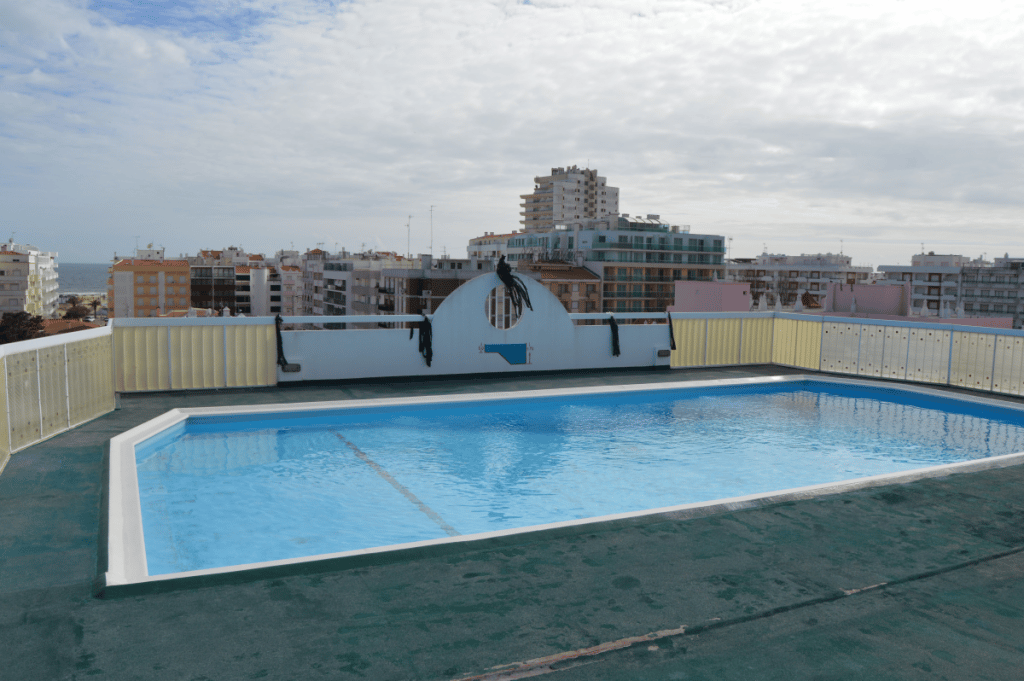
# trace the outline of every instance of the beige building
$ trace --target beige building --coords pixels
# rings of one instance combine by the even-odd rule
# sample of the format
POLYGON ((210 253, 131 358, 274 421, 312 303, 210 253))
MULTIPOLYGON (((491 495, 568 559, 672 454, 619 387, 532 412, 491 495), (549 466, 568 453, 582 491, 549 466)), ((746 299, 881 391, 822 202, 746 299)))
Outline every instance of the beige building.
POLYGON ((109 271, 108 286, 108 317, 152 317, 164 315, 177 310, 189 310, 191 303, 191 284, 190 267, 187 260, 165 260, 164 249, 137 250, 136 257, 128 259, 116 259, 109 271))
POLYGON ((552 229, 553 225, 590 219, 598 219, 619 213, 619 189, 606 185, 606 178, 599 176, 597 170, 572 168, 551 168, 551 175, 534 177, 535 187, 531 194, 521 195, 521 223, 527 231, 552 229))
POLYGON ((55 318, 58 309, 57 252, 41 252, 34 246, 26 244, 15 244, 12 240, 0 246, 0 312, 14 312, 23 311, 45 318, 55 318))
POLYGON ((553 293, 560 301, 568 313, 589 313, 602 311, 602 284, 601 277, 587 269, 566 263, 548 262, 522 262, 517 269, 519 274, 536 279, 553 293))

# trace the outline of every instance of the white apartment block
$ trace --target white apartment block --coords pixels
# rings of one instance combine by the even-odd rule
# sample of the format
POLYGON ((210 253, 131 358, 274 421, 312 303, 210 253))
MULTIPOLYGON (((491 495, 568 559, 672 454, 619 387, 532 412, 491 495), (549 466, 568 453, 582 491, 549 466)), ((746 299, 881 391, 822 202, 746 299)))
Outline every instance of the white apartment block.
POLYGON ((982 267, 991 265, 980 260, 971 260, 968 256, 930 253, 914 255, 910 265, 884 265, 877 268, 879 272, 884 274, 886 282, 911 282, 911 306, 915 314, 926 316, 940 316, 944 309, 950 311, 955 310, 960 301, 959 293, 963 269, 969 266, 982 267))
POLYGON ((852 257, 840 254, 803 254, 796 256, 764 253, 754 258, 735 258, 727 264, 727 280, 751 283, 751 300, 756 301, 767 292, 773 305, 775 296, 781 297, 783 305, 792 305, 796 300, 798 291, 806 291, 817 305, 823 304, 828 283, 849 284, 865 284, 872 275, 872 268, 865 266, 852 266, 852 257))
POLYGON ((476 258, 482 260, 491 260, 496 262, 502 255, 508 256, 508 244, 509 240, 517 236, 517 232, 502 234, 496 234, 493 232, 485 232, 483 236, 470 239, 467 249, 467 254, 469 258, 476 258))
POLYGON ((619 188, 607 186, 606 178, 599 176, 597 170, 583 169, 573 166, 566 168, 551 168, 551 175, 534 177, 535 188, 531 194, 521 195, 521 223, 528 232, 551 228, 555 225, 576 221, 601 218, 619 213, 619 188))
POLYGON ((22 311, 45 318, 55 318, 58 309, 57 252, 43 252, 34 246, 26 244, 15 244, 12 239, 8 243, 0 245, 0 312, 15 312, 22 311))
POLYGON ((1024 315, 1024 259, 1005 256, 990 262, 982 258, 972 259, 966 256, 930 253, 913 256, 910 266, 878 266, 888 281, 908 281, 912 283, 912 304, 917 314, 935 316, 957 313, 970 317, 1012 317, 1013 328, 1021 328, 1024 315))
POLYGON ((388 252, 371 252, 356 254, 343 252, 332 257, 325 267, 324 275, 327 286, 325 305, 325 314, 335 315, 339 314, 364 315, 388 313, 394 310, 394 304, 383 284, 383 271, 391 268, 412 269, 421 269, 423 262, 430 263, 430 256, 424 254, 412 259, 388 252))

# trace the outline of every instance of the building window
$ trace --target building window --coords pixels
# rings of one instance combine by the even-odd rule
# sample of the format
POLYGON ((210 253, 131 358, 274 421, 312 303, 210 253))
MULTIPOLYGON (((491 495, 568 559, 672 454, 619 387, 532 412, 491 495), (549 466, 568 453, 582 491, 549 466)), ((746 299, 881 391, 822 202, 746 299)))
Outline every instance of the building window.
POLYGON ((280 302, 281 300, 281 296, 279 295, 271 295, 270 298, 271 302, 280 302))
POLYGON ((280 306, 272 306, 269 310, 273 313, 278 313, 282 310, 280 306))

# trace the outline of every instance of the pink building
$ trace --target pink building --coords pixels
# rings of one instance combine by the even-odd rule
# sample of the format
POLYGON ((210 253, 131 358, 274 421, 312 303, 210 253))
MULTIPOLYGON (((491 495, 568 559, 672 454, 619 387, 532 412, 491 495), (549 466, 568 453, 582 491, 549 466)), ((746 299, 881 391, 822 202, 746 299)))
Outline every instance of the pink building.
POLYGON ((751 306, 750 283, 713 281, 675 281, 674 304, 666 308, 671 312, 748 312, 751 306))
POLYGON ((911 281, 900 284, 888 285, 871 284, 867 285, 829 283, 822 310, 805 311, 805 313, 820 314, 827 316, 938 323, 993 328, 1012 328, 1012 317, 957 317, 953 310, 948 310, 949 317, 935 316, 922 317, 913 315, 911 281))

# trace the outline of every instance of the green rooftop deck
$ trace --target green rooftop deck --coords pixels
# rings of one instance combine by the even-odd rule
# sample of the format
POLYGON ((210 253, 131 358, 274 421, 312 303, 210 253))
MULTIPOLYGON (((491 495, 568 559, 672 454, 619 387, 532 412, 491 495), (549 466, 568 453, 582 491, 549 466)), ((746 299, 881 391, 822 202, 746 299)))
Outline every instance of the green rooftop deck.
POLYGON ((107 599, 91 596, 99 555, 105 443, 110 437, 175 407, 273 403, 787 374, 777 366, 713 370, 616 372, 402 383, 370 383, 231 391, 123 396, 121 409, 14 455, 0 478, 0 679, 403 679, 520 678, 545 671, 551 679, 1020 679, 1024 652, 1024 469, 1020 466, 932 479, 686 520, 625 523, 594 532, 518 540, 493 547, 362 567, 107 599))

